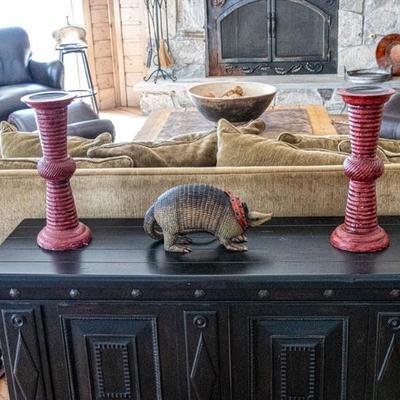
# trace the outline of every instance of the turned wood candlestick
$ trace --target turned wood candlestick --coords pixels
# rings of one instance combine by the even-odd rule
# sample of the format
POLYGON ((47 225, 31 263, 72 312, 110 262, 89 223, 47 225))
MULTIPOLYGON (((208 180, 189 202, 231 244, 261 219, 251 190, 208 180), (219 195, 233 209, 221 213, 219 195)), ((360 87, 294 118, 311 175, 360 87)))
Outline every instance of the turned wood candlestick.
POLYGON ((67 107, 75 96, 63 91, 43 92, 25 96, 21 100, 35 109, 40 135, 43 156, 38 163, 38 172, 46 181, 46 226, 42 229, 37 238, 38 245, 47 250, 66 250, 75 249, 87 245, 91 239, 91 232, 87 226, 79 222, 72 192, 69 182, 76 168, 75 161, 67 154, 67 107))
POLYGON ((344 224, 337 227, 331 236, 331 244, 338 249, 354 252, 374 252, 382 250, 389 246, 389 238, 387 234, 378 224, 376 194, 376 180, 384 173, 384 164, 376 155, 377 146, 382 118, 383 106, 395 92, 393 89, 376 86, 359 86, 345 89, 339 89, 338 92, 348 106, 349 114, 351 149, 351 155, 344 161, 344 172, 350 179, 344 224))

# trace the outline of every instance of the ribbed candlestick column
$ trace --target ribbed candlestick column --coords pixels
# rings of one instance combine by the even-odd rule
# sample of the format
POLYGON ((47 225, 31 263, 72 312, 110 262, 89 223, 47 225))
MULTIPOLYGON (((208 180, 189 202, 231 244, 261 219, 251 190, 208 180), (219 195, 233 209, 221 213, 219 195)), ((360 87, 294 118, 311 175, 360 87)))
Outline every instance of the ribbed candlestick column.
POLYGON ((351 155, 344 161, 344 172, 350 179, 344 223, 335 229, 331 236, 331 243, 334 247, 351 252, 373 252, 383 250, 389 246, 389 238, 387 234, 378 224, 376 194, 376 180, 384 173, 384 164, 376 155, 377 146, 382 119, 383 107, 395 91, 377 86, 360 86, 346 89, 339 89, 338 92, 348 105, 351 143, 351 155))
POLYGON ((38 235, 37 242, 40 247, 49 250, 66 250, 78 248, 87 245, 91 239, 91 232, 87 226, 79 222, 72 192, 69 181, 76 169, 75 161, 67 155, 67 107, 75 97, 65 92, 45 92, 26 96, 21 99, 35 110, 39 129, 43 156, 38 163, 38 172, 46 181, 46 225, 38 235))

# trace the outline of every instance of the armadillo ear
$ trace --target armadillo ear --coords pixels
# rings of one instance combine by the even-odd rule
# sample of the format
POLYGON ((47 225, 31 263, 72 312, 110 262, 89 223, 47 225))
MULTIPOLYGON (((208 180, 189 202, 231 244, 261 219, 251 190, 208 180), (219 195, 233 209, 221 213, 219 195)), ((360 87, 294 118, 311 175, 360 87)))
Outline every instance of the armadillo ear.
POLYGON ((272 218, 272 213, 267 213, 269 214, 257 212, 253 211, 248 214, 249 226, 252 227, 258 226, 268 221, 272 218))

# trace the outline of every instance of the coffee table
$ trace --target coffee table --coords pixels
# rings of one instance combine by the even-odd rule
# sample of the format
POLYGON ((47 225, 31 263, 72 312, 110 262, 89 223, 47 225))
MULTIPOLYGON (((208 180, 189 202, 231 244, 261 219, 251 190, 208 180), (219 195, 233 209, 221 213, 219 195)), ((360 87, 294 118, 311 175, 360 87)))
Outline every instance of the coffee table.
MULTIPOLYGON (((260 118, 264 120, 266 124, 266 130, 263 135, 273 138, 284 132, 321 135, 335 135, 337 132, 326 109, 322 106, 316 105, 309 105, 305 106, 276 106, 268 109, 260 118)), ((151 141, 170 138, 177 135, 194 132, 208 131, 215 128, 215 124, 207 120, 194 108, 186 109, 164 109, 152 112, 141 129, 135 137, 135 141, 151 141)))

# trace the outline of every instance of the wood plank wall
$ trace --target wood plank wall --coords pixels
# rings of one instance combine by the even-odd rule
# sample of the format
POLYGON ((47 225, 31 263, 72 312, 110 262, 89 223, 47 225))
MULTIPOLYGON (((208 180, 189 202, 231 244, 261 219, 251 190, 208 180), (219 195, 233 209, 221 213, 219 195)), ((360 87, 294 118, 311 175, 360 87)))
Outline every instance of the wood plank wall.
POLYGON ((88 31, 89 51, 89 57, 93 77, 98 94, 99 108, 104 110, 121 106, 137 106, 139 101, 133 90, 133 85, 144 77, 145 71, 144 65, 147 35, 146 36, 145 13, 143 0, 83 0, 84 7, 85 23, 88 31))
POLYGON ((123 49, 125 73, 125 83, 127 95, 127 106, 137 106, 139 103, 139 99, 133 90, 133 86, 142 79, 146 72, 145 64, 145 56, 147 40, 144 0, 117 0, 120 4, 120 9, 122 29, 123 49))

